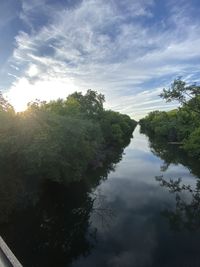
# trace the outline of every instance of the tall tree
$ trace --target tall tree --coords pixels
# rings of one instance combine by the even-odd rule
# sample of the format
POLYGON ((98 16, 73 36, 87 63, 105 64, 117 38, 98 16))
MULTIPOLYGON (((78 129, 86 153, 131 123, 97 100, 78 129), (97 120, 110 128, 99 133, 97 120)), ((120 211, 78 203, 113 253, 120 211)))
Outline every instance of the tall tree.
POLYGON ((183 106, 194 112, 198 113, 200 116, 200 86, 199 86, 195 83, 191 85, 187 85, 186 82, 182 81, 179 77, 177 80, 176 78, 172 84, 171 84, 170 88, 166 89, 164 88, 162 93, 159 95, 168 102, 175 101, 173 100, 177 101, 183 106))

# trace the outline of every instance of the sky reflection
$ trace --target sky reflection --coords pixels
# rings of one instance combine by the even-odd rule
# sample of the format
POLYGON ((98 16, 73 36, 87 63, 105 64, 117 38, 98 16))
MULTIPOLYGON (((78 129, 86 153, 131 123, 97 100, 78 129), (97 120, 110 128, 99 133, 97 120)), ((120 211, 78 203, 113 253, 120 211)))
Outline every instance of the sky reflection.
POLYGON ((139 127, 137 127, 134 133, 134 137, 130 145, 126 150, 122 160, 116 167, 115 171, 110 174, 107 180, 102 182, 96 191, 104 196, 104 202, 101 209, 108 207, 113 210, 114 217, 108 218, 109 225, 106 226, 94 211, 91 215, 91 229, 97 228, 97 237, 95 246, 91 253, 88 257, 79 259, 72 264, 73 267, 94 266, 124 267, 169 266, 186 266, 185 263, 189 266, 198 266, 199 258, 198 248, 200 244, 199 234, 195 233, 190 233, 186 231, 178 232, 171 231, 168 222, 161 214, 162 210, 173 208, 175 204, 175 196, 171 194, 164 188, 159 186, 159 183, 155 180, 155 176, 164 174, 165 178, 175 178, 182 177, 184 181, 195 183, 195 178, 190 173, 187 168, 180 164, 176 165, 170 165, 168 169, 163 173, 161 169, 163 161, 154 155, 150 150, 147 137, 139 133, 139 127))

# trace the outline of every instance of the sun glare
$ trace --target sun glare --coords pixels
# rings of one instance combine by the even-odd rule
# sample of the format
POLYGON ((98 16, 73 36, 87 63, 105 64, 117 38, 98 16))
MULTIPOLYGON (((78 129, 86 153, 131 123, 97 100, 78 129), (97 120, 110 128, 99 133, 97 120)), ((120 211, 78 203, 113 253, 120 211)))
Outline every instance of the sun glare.
POLYGON ((8 100, 13 106, 16 112, 20 112, 25 110, 27 108, 27 104, 32 101, 38 99, 42 101, 44 100, 49 101, 54 99, 63 98, 77 90, 77 87, 74 85, 73 80, 69 79, 59 80, 59 81, 54 79, 46 81, 40 81, 33 83, 35 84, 30 83, 28 79, 24 78, 22 78, 15 83, 14 83, 10 90, 5 95, 8 100))

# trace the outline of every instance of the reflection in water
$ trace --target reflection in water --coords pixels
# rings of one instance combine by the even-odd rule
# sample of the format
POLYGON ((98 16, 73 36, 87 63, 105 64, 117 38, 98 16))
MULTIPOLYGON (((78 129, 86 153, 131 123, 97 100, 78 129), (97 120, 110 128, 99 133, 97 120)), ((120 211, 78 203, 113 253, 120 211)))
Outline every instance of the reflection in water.
POLYGON ((150 135, 149 140, 152 153, 160 157, 164 162, 161 166, 161 170, 165 173, 171 164, 181 164, 189 169, 197 178, 193 181, 187 181, 183 182, 181 178, 176 179, 172 179, 164 178, 163 175, 155 177, 162 187, 166 188, 171 193, 175 196, 175 206, 171 209, 165 209, 162 213, 169 221, 170 225, 172 229, 177 230, 186 229, 196 231, 200 229, 200 166, 198 161, 193 158, 189 157, 178 145, 168 145, 165 141, 153 138, 150 135))
POLYGON ((113 218, 112 210, 107 207, 105 198, 100 195, 88 194, 88 189, 85 183, 81 182, 72 184, 67 187, 54 182, 46 181, 43 185, 43 189, 39 200, 36 205, 27 208, 16 212, 10 217, 10 222, 5 225, 1 225, 1 230, 4 237, 15 253, 23 262, 24 266, 67 266, 75 259, 81 255, 85 257, 88 256, 96 241, 96 229, 92 229, 88 230, 90 214, 92 212, 96 213, 101 220, 103 227, 108 227, 109 220, 113 218), (94 201, 98 201, 98 206, 93 205, 94 201))
POLYGON ((72 260, 80 255, 88 255, 92 247, 92 243, 87 238, 85 234, 89 224, 89 216, 92 205, 92 200, 88 196, 83 184, 81 185, 73 184, 68 188, 56 183, 49 182, 44 184, 43 185, 43 190, 39 202, 34 206, 30 206, 26 209, 14 213, 9 223, 1 227, 4 237, 19 259, 22 259, 23 266, 65 266, 71 262, 72 260))
POLYGON ((94 203, 93 206, 92 210, 93 216, 96 216, 101 224, 101 227, 105 229, 110 227, 111 222, 115 219, 116 215, 115 212, 111 206, 109 205, 108 204, 106 196, 102 194, 100 189, 97 189, 96 192, 90 194, 93 198, 94 203))
MULTIPOLYGON (((48 182, 41 185, 34 201, 24 208, 18 206, 6 222, 0 224, 1 233, 24 266, 37 267, 62 267, 66 266, 75 267, 158 267, 200 266, 200 233, 186 231, 185 227, 181 227, 181 231, 171 231, 167 219, 160 215, 163 210, 177 211, 177 201, 169 191, 165 190, 166 184, 162 184, 162 177, 170 185, 170 176, 175 182, 180 176, 185 187, 180 183, 174 183, 176 190, 170 190, 180 195, 180 210, 183 206, 183 199, 189 205, 193 202, 191 195, 197 203, 196 191, 190 190, 197 190, 196 184, 197 180, 192 171, 197 177, 198 167, 182 153, 178 156, 178 150, 170 147, 175 152, 168 151, 166 143, 162 149, 155 141, 151 143, 146 136, 139 133, 138 126, 131 143, 125 150, 122 160, 116 165, 110 163, 87 174, 87 182, 74 183, 71 187, 48 182), (159 183, 155 180, 154 176, 158 176, 159 183), (166 168, 159 168, 165 164, 166 168), (183 190, 184 194, 178 191, 183 190)), ((117 163, 120 158, 120 152, 113 162, 117 163)), ((187 211, 192 210, 189 206, 185 206, 187 211)), ((181 215, 186 215, 183 208, 181 215)), ((195 201, 193 209, 195 210, 195 201)))
POLYGON ((172 228, 172 229, 179 230, 185 228, 189 230, 196 230, 196 231, 200 229, 200 181, 198 180, 196 184, 196 188, 194 189, 189 185, 181 184, 181 179, 179 179, 175 181, 171 180, 169 181, 165 180, 162 176, 159 176, 155 179, 160 182, 160 185, 167 188, 170 192, 175 194, 176 204, 174 210, 171 210, 167 209, 163 211, 163 215, 168 218, 169 221, 172 228), (188 193, 186 198, 186 196, 184 193, 188 193))
POLYGON ((160 158, 164 161, 161 167, 162 172, 163 171, 167 171, 168 167, 172 164, 176 165, 180 164, 184 166, 192 173, 198 177, 200 177, 200 166, 199 162, 195 159, 188 156, 186 152, 182 149, 180 145, 168 144, 165 140, 156 138, 152 136, 148 136, 149 141, 149 145, 152 153, 160 158))
POLYGON ((40 183, 37 179, 30 179, 30 177, 24 177, 21 175, 16 179, 17 183, 13 185, 13 175, 12 171, 6 175, 2 172, 1 182, 3 185, 0 189, 0 209, 1 213, 0 220, 0 230, 3 237, 24 266, 34 267, 38 266, 47 267, 64 267, 68 266, 77 258, 81 256, 87 257, 90 253, 96 242, 96 228, 89 229, 90 221, 90 214, 93 213, 97 215, 101 222, 103 227, 108 227, 110 221, 114 216, 111 208, 107 206, 105 197, 99 192, 93 192, 93 188, 97 187, 101 181, 105 180, 110 171, 114 171, 115 165, 122 157, 123 150, 116 150, 106 154, 107 158, 103 165, 85 174, 88 177, 79 182, 70 183, 70 185, 65 185, 46 180, 40 183))
MULTIPOLYGON (((91 214, 91 222, 90 229, 97 228, 96 236, 97 242, 89 257, 83 258, 82 257, 73 262, 72 267, 97 267, 105 266, 112 267, 146 267, 150 266, 155 267, 170 266, 199 266, 200 259, 199 255, 200 235, 195 234, 182 231, 181 233, 171 232, 165 218, 159 215, 164 208, 173 208, 175 204, 174 200, 168 192, 158 185, 154 178, 154 176, 163 174, 159 167, 163 164, 163 161, 150 151, 147 137, 140 134, 138 127, 134 133, 134 139, 126 150, 123 159, 116 168, 115 172, 109 174, 108 179, 97 187, 103 195, 107 196, 107 202, 115 212, 115 218, 110 224, 109 230, 103 227, 94 213, 91 214)), ((167 167, 166 176, 173 176, 177 179, 180 175, 194 179, 187 169, 179 164, 167 167)))

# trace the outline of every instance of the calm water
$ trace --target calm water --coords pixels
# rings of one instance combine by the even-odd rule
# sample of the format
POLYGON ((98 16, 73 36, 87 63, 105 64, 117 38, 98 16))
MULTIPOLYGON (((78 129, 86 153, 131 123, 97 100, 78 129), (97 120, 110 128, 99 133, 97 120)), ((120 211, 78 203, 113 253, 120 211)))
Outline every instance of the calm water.
POLYGON ((123 267, 174 266, 200 266, 200 198, 197 184, 199 169, 198 164, 191 161, 176 147, 170 147, 162 144, 150 143, 145 135, 139 133, 139 126, 134 130, 134 137, 129 145, 125 150, 121 161, 117 163, 114 170, 101 170, 93 176, 95 183, 91 184, 77 183, 68 188, 54 183, 48 183, 44 185, 34 205, 15 212, 12 216, 11 221, 1 224, 0 229, 3 236, 24 266, 37 267, 47 266, 58 267, 68 266, 72 267, 95 266, 123 267), (182 177, 182 185, 191 185, 191 191, 182 188, 178 194, 174 191, 169 182, 170 177, 174 181, 182 177), (165 182, 163 187, 154 177, 162 175, 165 182))

